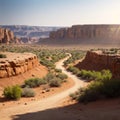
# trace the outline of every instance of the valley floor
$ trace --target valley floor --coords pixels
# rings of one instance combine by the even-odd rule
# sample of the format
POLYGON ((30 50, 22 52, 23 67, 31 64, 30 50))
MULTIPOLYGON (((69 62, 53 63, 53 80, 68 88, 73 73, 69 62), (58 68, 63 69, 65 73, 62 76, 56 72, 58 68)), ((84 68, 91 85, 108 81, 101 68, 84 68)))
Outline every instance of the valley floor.
POLYGON ((0 109, 0 119, 3 120, 45 120, 119 120, 120 118, 120 99, 112 100, 100 101, 92 103, 86 104, 88 105, 79 104, 74 101, 70 101, 69 97, 69 94, 77 90, 78 88, 86 85, 86 83, 81 80, 80 80, 75 76, 71 74, 72 73, 66 71, 64 67, 62 67, 63 63, 64 60, 68 58, 66 58, 60 61, 56 64, 57 68, 59 68, 73 80, 74 84, 75 85, 71 86, 65 90, 64 91, 41 100, 37 101, 28 102, 27 104, 22 104, 9 107, 4 109, 0 109))

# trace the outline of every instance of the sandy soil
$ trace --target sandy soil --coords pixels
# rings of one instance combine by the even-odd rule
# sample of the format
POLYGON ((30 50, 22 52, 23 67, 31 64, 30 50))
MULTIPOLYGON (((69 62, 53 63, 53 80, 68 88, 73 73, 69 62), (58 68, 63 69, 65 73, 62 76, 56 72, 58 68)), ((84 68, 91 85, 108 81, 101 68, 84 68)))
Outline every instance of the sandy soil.
POLYGON ((34 88, 35 93, 36 93, 35 97, 25 98, 21 98, 20 100, 16 101, 11 101, 5 100, 3 96, 0 98, 0 110, 6 109, 10 107, 22 105, 29 104, 29 102, 33 102, 41 100, 57 94, 62 92, 72 87, 73 85, 74 87, 74 83, 73 79, 72 81, 70 77, 69 79, 68 77, 67 82, 63 83, 61 87, 56 87, 50 88, 48 86, 49 85, 43 85, 37 88, 34 88), (51 91, 45 92, 45 90, 46 88, 49 88, 49 89, 51 91))
POLYGON ((58 94, 53 95, 49 97, 38 101, 34 101, 30 102, 27 104, 23 104, 15 106, 0 110, 0 114, 1 120, 119 120, 120 118, 120 99, 111 100, 101 101, 96 102, 87 104, 88 105, 79 104, 74 101, 70 101, 69 97, 67 96, 71 93, 77 90, 79 87, 87 85, 84 82, 65 70, 62 66, 64 60, 61 61, 57 63, 57 68, 61 68, 65 74, 66 73, 75 83, 74 86, 73 86, 66 90, 58 94))
POLYGON ((26 72, 22 74, 15 76, 14 76, 7 78, 0 78, 0 88, 2 89, 4 87, 11 85, 15 85, 17 82, 17 84, 21 84, 27 79, 33 77, 44 77, 47 73, 48 72, 46 67, 45 67, 41 65, 40 65, 37 67, 33 68, 33 69, 26 72))
POLYGON ((3 120, 9 120, 13 119, 11 117, 16 115, 18 114, 22 114, 30 112, 36 112, 40 110, 45 110, 49 108, 53 108, 57 106, 59 104, 56 104, 64 98, 68 96, 69 96, 69 94, 77 90, 80 86, 84 86, 84 82, 78 79, 77 77, 66 71, 64 67, 62 67, 63 63, 64 60, 69 59, 67 58, 64 59, 60 61, 56 64, 57 68, 62 69, 62 71, 68 75, 69 77, 73 79, 75 84, 73 84, 75 85, 66 90, 62 92, 61 92, 58 94, 53 95, 47 98, 43 99, 39 101, 33 101, 28 103, 27 105, 25 104, 9 107, 10 108, 1 109, 0 114, 0 115, 2 119, 3 120))

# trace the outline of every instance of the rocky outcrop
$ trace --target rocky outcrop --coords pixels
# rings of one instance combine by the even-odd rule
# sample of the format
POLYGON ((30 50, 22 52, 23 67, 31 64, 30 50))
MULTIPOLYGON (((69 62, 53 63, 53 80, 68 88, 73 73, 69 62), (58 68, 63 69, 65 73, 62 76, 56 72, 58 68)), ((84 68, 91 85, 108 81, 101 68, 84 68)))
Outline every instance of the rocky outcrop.
POLYGON ((112 73, 114 78, 116 78, 120 79, 120 56, 118 55, 110 55, 104 54, 100 51, 93 51, 95 52, 88 51, 84 60, 76 65, 76 67, 78 67, 80 69, 92 70, 99 71, 105 69, 109 69, 112 73))
POLYGON ((33 39, 38 38, 36 39, 43 38, 48 38, 49 37, 49 33, 52 31, 55 31, 61 27, 50 27, 44 26, 46 27, 42 26, 32 26, 18 25, 4 25, 0 27, 5 28, 10 30, 14 32, 15 36, 17 36, 19 38, 32 38, 33 39))
POLYGON ((7 58, 0 58, 0 78, 2 78, 18 75, 28 71, 29 70, 39 65, 39 62, 37 56, 31 53, 3 53, 6 54, 7 58))
POLYGON ((75 40, 75 39, 79 41, 80 40, 82 41, 87 40, 97 42, 96 40, 103 41, 104 43, 106 39, 106 42, 111 42, 109 43, 116 41, 114 42, 119 42, 120 40, 120 25, 75 25, 69 28, 63 28, 56 31, 50 33, 50 39, 58 39, 75 40))
POLYGON ((13 32, 7 29, 0 28, 0 43, 6 43, 4 44, 15 43, 21 43, 19 38, 15 37, 13 32))

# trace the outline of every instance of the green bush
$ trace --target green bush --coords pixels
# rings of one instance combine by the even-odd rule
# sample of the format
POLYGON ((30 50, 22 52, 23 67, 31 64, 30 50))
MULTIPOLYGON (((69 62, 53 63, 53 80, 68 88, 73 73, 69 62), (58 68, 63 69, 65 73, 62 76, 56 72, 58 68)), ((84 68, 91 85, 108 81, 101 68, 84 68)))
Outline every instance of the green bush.
POLYGON ((67 52, 71 54, 71 57, 67 60, 64 62, 64 66, 68 66, 69 64, 73 63, 77 60, 81 60, 79 59, 83 58, 83 55, 84 57, 86 52, 84 51, 78 50, 74 50, 70 51, 70 50, 67 52))
POLYGON ((108 70, 102 70, 101 72, 91 71, 81 70, 80 75, 79 73, 80 77, 81 77, 85 79, 92 80, 96 80, 94 81, 88 85, 85 89, 81 91, 82 90, 78 90, 78 93, 71 96, 72 97, 76 99, 80 102, 87 102, 94 101, 98 99, 107 98, 120 97, 120 80, 115 80, 111 79, 112 77, 112 75, 110 71, 108 70))
POLYGON ((81 70, 78 75, 80 77, 87 80, 100 80, 111 79, 112 77, 112 75, 110 71, 108 70, 103 70, 100 72, 93 71, 81 70))
POLYGON ((120 97, 120 80, 113 80, 106 79, 99 81, 95 81, 93 82, 89 85, 88 86, 83 92, 79 91, 79 97, 76 99, 80 102, 87 102, 94 101, 98 99, 107 98, 111 98, 120 97))
POLYGON ((63 71, 60 69, 55 69, 55 72, 60 73, 63 71))
POLYGON ((21 98, 22 91, 20 87, 17 85, 15 86, 7 87, 4 89, 4 93, 3 93, 6 98, 11 99, 15 99, 16 100, 21 98))
POLYGON ((0 58, 5 58, 8 57, 4 54, 0 54, 0 58))
POLYGON ((48 60, 44 58, 42 59, 41 59, 40 63, 45 66, 51 69, 54 69, 55 67, 54 63, 53 62, 48 60))
POLYGON ((43 84, 46 84, 46 81, 44 79, 36 78, 31 78, 25 81, 25 86, 27 86, 31 88, 38 87, 43 84))
POLYGON ((120 97, 120 80, 113 80, 115 79, 111 80, 105 79, 103 82, 102 80, 103 86, 101 90, 101 92, 105 97, 110 98, 116 97, 120 97))
POLYGON ((23 88, 22 91, 22 97, 34 97, 35 95, 35 93, 33 89, 29 88, 25 87, 27 88, 23 88))
POLYGON ((62 83, 60 78, 53 78, 52 81, 51 79, 49 83, 50 87, 57 87, 61 86, 61 82, 62 83))
POLYGON ((80 71, 78 68, 71 66, 68 67, 70 68, 66 69, 74 74, 78 75, 80 71))
POLYGON ((102 88, 102 84, 103 85, 101 82, 97 81, 94 82, 89 85, 88 86, 85 90, 81 92, 80 90, 79 93, 80 91, 79 96, 77 100, 80 102, 87 102, 94 101, 101 97, 101 93, 100 92, 102 88))
POLYGON ((56 75, 50 72, 51 73, 49 73, 44 77, 45 81, 49 82, 51 80, 55 77, 56 77, 56 75))
POLYGON ((68 76, 67 75, 63 73, 59 73, 58 75, 57 73, 57 77, 63 80, 68 78, 68 76))

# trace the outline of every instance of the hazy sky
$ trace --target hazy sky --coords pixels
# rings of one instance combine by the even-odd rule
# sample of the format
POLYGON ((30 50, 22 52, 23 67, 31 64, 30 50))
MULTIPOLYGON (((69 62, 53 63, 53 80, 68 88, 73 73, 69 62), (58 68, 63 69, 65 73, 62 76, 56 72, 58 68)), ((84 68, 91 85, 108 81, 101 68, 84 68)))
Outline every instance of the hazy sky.
POLYGON ((15 25, 30 25, 49 26, 70 26, 74 24, 120 24, 120 0, 0 0, 0 24, 15 25))

